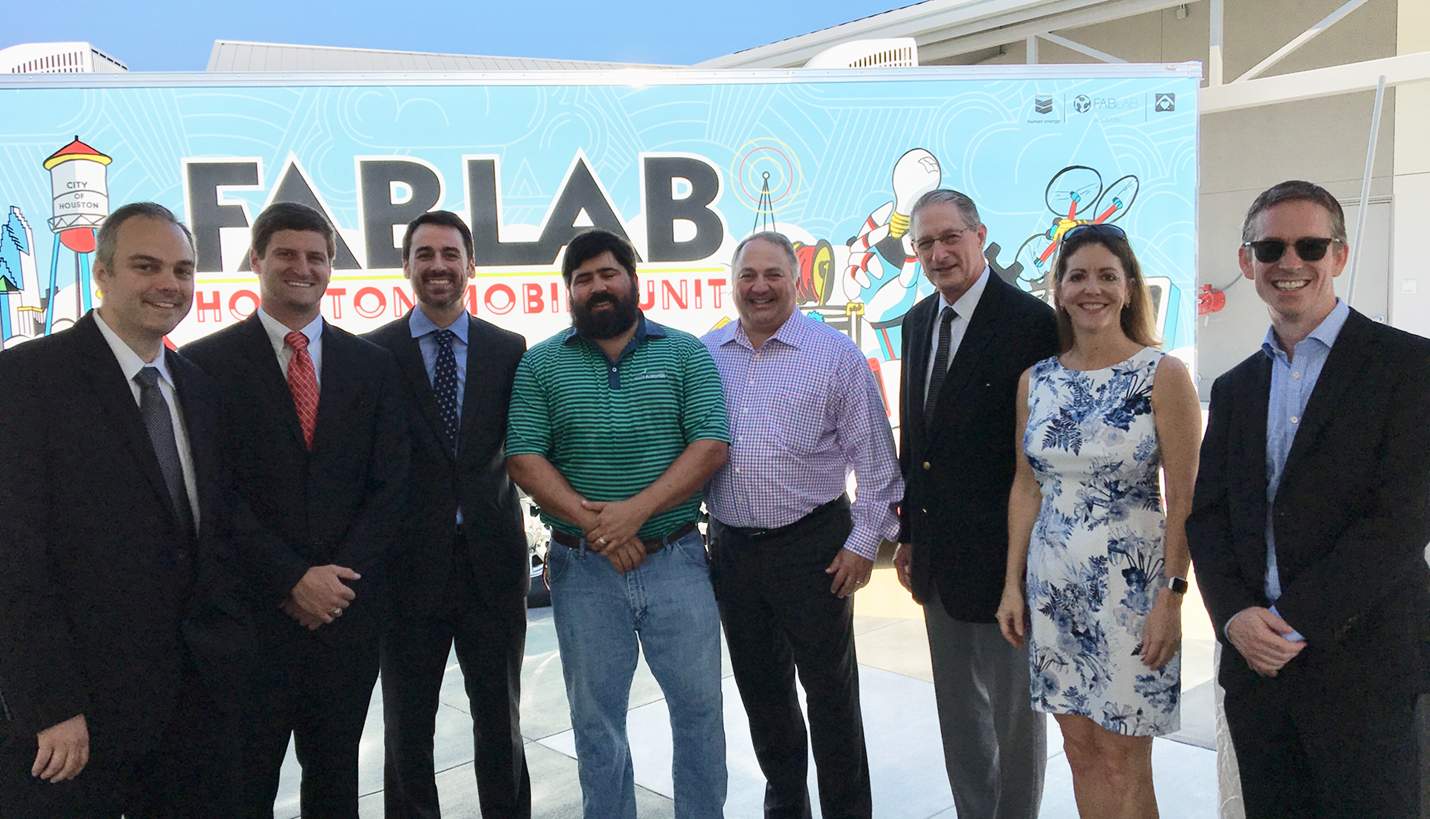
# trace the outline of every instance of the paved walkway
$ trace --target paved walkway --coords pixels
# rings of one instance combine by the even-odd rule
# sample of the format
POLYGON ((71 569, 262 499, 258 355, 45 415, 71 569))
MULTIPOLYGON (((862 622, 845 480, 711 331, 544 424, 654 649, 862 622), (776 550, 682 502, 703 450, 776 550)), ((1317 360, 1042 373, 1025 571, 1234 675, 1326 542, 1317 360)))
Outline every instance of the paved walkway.
MULTIPOLYGON (((861 691, 876 816, 903 819, 953 819, 956 815, 944 771, 922 614, 886 567, 856 599, 856 638, 861 674, 861 691)), ((1161 815, 1167 819, 1216 819, 1216 779, 1211 690, 1212 641, 1199 598, 1192 594, 1185 603, 1182 732, 1173 738, 1154 740, 1154 772, 1161 815)), ((580 819, 580 798, 569 717, 550 608, 531 610, 523 675, 522 727, 533 785, 533 816, 543 819, 580 819)), ((668 717, 659 689, 642 660, 632 688, 629 722, 641 819, 673 818, 668 717)), ((460 670, 453 656, 443 686, 435 750, 443 813, 445 819, 473 819, 480 816, 472 770, 472 737, 460 670)), ((759 819, 764 784, 751 747, 746 719, 726 662, 724 690, 730 788, 725 814, 730 819, 759 819)), ((375 692, 362 744, 360 768, 362 819, 382 818, 382 715, 380 686, 375 692)), ((1049 719, 1049 761, 1041 816, 1045 819, 1076 818, 1070 775, 1055 723, 1049 719)), ((297 764, 290 750, 275 816, 297 818, 297 764)), ((816 794, 811 763, 811 794, 816 794)))

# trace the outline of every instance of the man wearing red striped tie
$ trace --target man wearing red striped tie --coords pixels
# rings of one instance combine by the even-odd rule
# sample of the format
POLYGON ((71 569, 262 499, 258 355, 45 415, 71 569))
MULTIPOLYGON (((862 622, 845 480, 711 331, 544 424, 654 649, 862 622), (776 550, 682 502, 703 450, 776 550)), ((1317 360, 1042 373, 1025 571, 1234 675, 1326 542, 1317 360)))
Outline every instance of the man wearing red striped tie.
POLYGON ((240 546, 259 643, 255 694, 244 735, 244 817, 270 819, 290 735, 302 768, 301 807, 304 817, 357 819, 358 746, 378 670, 378 642, 383 622, 384 570, 397 521, 408 468, 407 424, 398 393, 398 373, 388 351, 328 324, 319 312, 337 252, 337 234, 324 214, 301 204, 276 202, 262 212, 251 227, 250 264, 259 281, 262 307, 245 321, 186 346, 184 352, 218 381, 225 409, 224 428, 235 469, 234 486, 259 524, 256 542, 240 546))

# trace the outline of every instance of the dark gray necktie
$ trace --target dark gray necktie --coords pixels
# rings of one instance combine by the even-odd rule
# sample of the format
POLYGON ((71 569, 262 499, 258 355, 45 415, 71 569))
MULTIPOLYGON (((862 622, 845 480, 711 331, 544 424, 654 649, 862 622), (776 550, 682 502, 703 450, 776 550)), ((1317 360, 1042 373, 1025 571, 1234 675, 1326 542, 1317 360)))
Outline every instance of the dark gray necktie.
POLYGON ((457 396, 458 388, 457 366, 452 344, 455 333, 448 329, 439 329, 434 332, 438 347, 433 388, 445 429, 454 453, 456 452, 460 426, 460 409, 457 396))
POLYGON ((952 307, 946 306, 941 310, 937 347, 930 376, 924 411, 925 429, 930 428, 940 392, 947 373, 950 349, 951 322, 958 316, 952 307))
POLYGON ((186 533, 194 534, 193 519, 169 406, 158 384, 160 373, 155 367, 144 367, 133 379, 140 387, 140 410, 146 430, 157 459, 178 521, 186 533))

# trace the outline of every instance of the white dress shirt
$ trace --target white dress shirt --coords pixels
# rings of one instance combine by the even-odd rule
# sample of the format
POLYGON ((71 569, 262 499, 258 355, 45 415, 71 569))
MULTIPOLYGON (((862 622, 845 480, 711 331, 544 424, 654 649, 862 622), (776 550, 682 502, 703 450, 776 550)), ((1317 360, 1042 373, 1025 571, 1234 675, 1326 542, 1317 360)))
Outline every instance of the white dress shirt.
MULTIPOLYGON (((259 318, 272 344, 283 375, 287 378, 289 362, 293 354, 292 348, 287 345, 285 339, 290 329, 264 311, 260 307, 258 311, 259 318)), ((319 315, 300 331, 308 338, 308 353, 313 364, 317 382, 321 387, 322 359, 322 341, 323 317, 319 315)))
POLYGON ((940 337, 941 322, 940 317, 945 307, 952 307, 957 314, 949 326, 950 338, 949 351, 946 365, 951 366, 969 324, 970 319, 987 284, 991 271, 986 264, 981 275, 956 302, 950 304, 940 291, 938 310, 936 311, 930 343, 929 361, 924 379, 925 393, 925 403, 927 403, 927 392, 932 380, 932 374, 940 337))

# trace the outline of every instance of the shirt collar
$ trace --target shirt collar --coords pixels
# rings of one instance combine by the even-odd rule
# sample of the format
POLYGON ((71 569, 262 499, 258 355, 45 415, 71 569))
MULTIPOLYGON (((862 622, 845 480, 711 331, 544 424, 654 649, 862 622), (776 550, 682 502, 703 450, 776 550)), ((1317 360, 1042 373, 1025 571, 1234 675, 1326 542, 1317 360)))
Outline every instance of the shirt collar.
MULTIPOLYGON (((431 319, 419 307, 412 310, 409 320, 410 333, 413 338, 419 338, 434 332, 439 329, 431 319)), ((460 318, 446 328, 454 333, 457 338, 465 345, 467 340, 470 323, 460 318)))
MULTIPOLYGON (((665 328, 645 317, 643 311, 638 311, 636 332, 632 339, 632 344, 638 344, 642 342, 648 337, 666 337, 665 328)), ((580 337, 575 327, 573 326, 563 332, 561 340, 563 344, 569 344, 580 337)))
POLYGON ((153 367, 158 370, 162 379, 173 386, 173 381, 167 366, 166 349, 162 343, 158 355, 153 362, 144 362, 101 318, 100 313, 96 310, 92 314, 96 324, 120 366, 126 381, 131 381, 144 367, 153 367))
MULTIPOLYGON (((776 340, 787 346, 798 349, 803 341, 807 339, 811 331, 810 324, 814 321, 796 308, 783 324, 767 340, 776 340)), ((725 334, 720 340, 719 347, 734 341, 753 350, 753 346, 738 319, 719 329, 725 334)))
MULTIPOLYGON (((1350 314, 1350 308, 1344 300, 1338 298, 1335 307, 1311 333, 1303 341, 1314 339, 1328 350, 1333 346, 1350 314)), ((1273 325, 1268 331, 1262 345, 1263 352, 1274 360, 1278 352, 1284 352, 1273 325)))
POLYGON ((970 320, 973 313, 987 285, 990 274, 990 267, 985 263, 985 268, 979 277, 957 301, 951 304, 946 299, 940 291, 939 298, 939 311, 941 315, 943 307, 952 307, 958 315, 966 321, 970 320))
MULTIPOLYGON (((268 314, 260 307, 257 312, 260 320, 268 336, 276 354, 281 355, 286 345, 285 338, 291 329, 268 314)), ((307 338, 310 347, 316 343, 321 336, 323 328, 323 318, 320 314, 311 322, 300 330, 307 338)))

